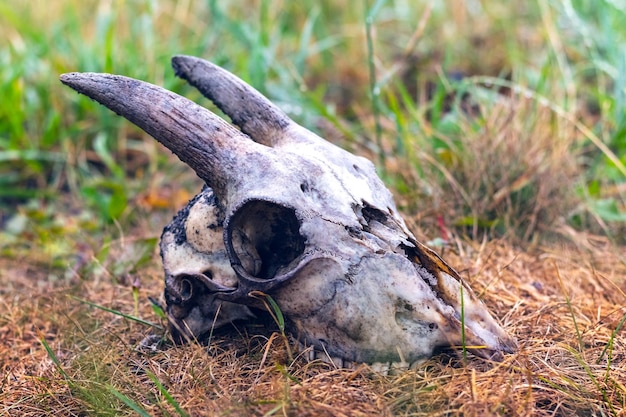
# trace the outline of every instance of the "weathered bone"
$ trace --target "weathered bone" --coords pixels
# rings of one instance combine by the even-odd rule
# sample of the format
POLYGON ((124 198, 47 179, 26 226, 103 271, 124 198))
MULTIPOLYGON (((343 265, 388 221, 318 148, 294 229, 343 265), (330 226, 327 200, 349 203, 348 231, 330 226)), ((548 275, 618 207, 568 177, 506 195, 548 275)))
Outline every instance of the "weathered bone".
POLYGON ((242 131, 235 130, 215 115, 185 99, 156 86, 124 77, 102 74, 68 74, 61 76, 62 82, 87 95, 132 121, 165 145, 196 171, 209 185, 184 208, 164 230, 161 247, 166 277, 165 293, 173 337, 179 341, 200 336, 232 320, 252 318, 254 309, 264 307, 256 294, 265 293, 276 299, 294 335, 319 350, 348 362, 413 362, 431 355, 436 347, 465 345, 481 357, 496 358, 516 348, 516 343, 499 325, 461 277, 438 256, 415 239, 398 213, 391 195, 375 173, 374 165, 333 145, 293 122, 286 114, 250 86, 227 71, 199 58, 179 56, 172 58, 176 74, 190 82, 217 105, 242 131))

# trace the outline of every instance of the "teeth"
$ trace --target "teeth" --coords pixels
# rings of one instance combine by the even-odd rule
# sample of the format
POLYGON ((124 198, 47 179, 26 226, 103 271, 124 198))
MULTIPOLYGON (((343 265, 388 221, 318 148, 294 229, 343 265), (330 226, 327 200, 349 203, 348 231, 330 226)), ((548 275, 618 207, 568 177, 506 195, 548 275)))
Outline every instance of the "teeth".
POLYGON ((333 365, 337 369, 341 369, 347 367, 346 364, 350 364, 351 362, 342 360, 344 359, 336 356, 332 356, 325 350, 322 351, 314 349, 313 348, 314 360, 319 360, 333 365))
POLYGON ((411 364, 403 361, 404 362, 395 362, 391 363, 389 368, 388 375, 393 376, 393 375, 397 375, 410 369, 411 369, 411 364))
POLYGON ((416 361, 410 364, 409 368, 410 370, 414 370, 420 367, 426 362, 427 362, 428 358, 424 358, 416 361))
MULTIPOLYGON (((333 365, 337 369, 355 369, 358 363, 347 360, 337 356, 332 356, 325 350, 321 350, 311 347, 313 346, 306 347, 300 344, 299 348, 303 351, 303 355, 310 361, 319 361, 333 365)), ((415 369, 425 361, 418 361, 411 363, 402 361, 400 362, 376 362, 368 365, 371 370, 375 373, 388 376, 392 376, 397 375, 410 369, 415 369)))
POLYGON ((337 369, 352 369, 355 367, 355 363, 351 361, 345 360, 343 358, 336 356, 332 356, 325 350, 320 350, 315 348, 311 346, 307 347, 299 343, 298 343, 300 350, 302 350, 305 357, 310 361, 314 361, 316 360, 333 365, 337 369))
POLYGON ((397 375, 410 369, 414 369, 417 363, 418 362, 411 364, 407 362, 376 362, 369 365, 370 369, 374 372, 383 375, 392 376, 397 375))
POLYGON ((376 373, 384 375, 387 375, 389 371, 390 367, 390 363, 382 362, 375 362, 370 365, 370 369, 376 373))

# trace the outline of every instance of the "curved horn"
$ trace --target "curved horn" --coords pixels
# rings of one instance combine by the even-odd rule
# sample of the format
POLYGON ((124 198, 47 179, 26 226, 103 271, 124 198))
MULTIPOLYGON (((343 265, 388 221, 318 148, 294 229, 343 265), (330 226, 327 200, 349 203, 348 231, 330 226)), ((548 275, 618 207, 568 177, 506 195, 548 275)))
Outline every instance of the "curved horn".
POLYGON ((245 133, 258 142, 267 146, 279 145, 285 137, 285 131, 293 122, 287 115, 258 91, 242 80, 231 73, 205 60, 196 57, 180 55, 172 57, 172 65, 177 76, 186 80, 220 108, 245 133))
POLYGON ((218 196, 224 196, 227 184, 246 161, 246 154, 256 145, 236 129, 208 110, 185 98, 155 85, 122 76, 97 73, 69 73, 60 75, 61 82, 80 93, 84 94, 129 120, 159 141, 174 153, 214 189, 218 196))

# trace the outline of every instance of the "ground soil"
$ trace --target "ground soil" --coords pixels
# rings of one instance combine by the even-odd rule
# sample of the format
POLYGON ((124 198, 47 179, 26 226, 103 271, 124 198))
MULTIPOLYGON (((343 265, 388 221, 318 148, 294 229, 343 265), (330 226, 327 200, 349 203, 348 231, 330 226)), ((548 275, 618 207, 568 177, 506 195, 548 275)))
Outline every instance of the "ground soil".
POLYGON ((192 415, 386 416, 395 415, 562 415, 624 415, 626 407, 626 331, 621 327, 626 316, 626 268, 623 248, 616 248, 604 239, 578 234, 576 244, 556 244, 528 250, 501 241, 479 242, 461 241, 445 249, 443 255, 460 273, 519 342, 519 351, 496 364, 469 355, 465 362, 459 352, 443 352, 413 370, 383 376, 364 365, 351 369, 336 369, 330 364, 306 361, 291 344, 296 356, 290 359, 283 337, 227 332, 216 335, 209 347, 198 344, 175 346, 166 340, 142 347, 141 341, 150 334, 160 336, 166 333, 83 303, 79 299, 159 323, 147 297, 161 298, 162 284, 158 255, 142 270, 139 281, 67 274, 60 280, 45 266, 23 259, 0 259, 0 414, 22 416, 59 415, 104 415, 135 414, 111 392, 121 393, 152 415, 181 415, 185 411, 192 415))

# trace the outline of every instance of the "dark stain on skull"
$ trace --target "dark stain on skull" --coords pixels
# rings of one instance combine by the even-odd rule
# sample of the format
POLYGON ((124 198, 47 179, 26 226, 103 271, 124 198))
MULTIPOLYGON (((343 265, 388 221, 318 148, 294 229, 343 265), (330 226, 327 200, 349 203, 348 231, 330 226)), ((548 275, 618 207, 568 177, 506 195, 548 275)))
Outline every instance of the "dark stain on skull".
POLYGON ((384 225, 388 222, 388 215, 382 211, 374 207, 373 207, 367 205, 362 209, 362 213, 365 219, 368 224, 372 221, 376 221, 384 225))
MULTIPOLYGON (((161 238, 167 233, 171 233, 174 237, 176 245, 181 245, 187 241, 187 237, 185 228, 186 222, 189 216, 190 209, 197 203, 202 200, 205 205, 219 207, 218 202, 211 188, 205 185, 200 193, 193 197, 184 208, 179 211, 173 218, 173 219, 164 229, 161 238)), ((221 223, 216 225, 208 225, 209 228, 222 227, 221 223)))

